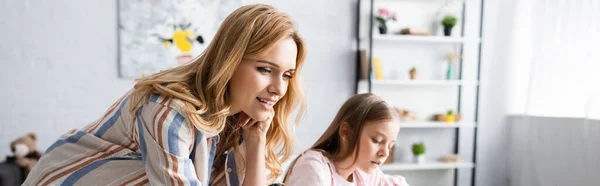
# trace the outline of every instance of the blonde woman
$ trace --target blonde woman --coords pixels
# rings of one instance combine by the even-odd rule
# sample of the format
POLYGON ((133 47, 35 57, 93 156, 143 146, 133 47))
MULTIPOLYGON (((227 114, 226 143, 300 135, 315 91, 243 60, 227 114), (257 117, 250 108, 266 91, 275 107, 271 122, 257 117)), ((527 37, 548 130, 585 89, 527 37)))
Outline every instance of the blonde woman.
POLYGON ((293 110, 300 106, 299 116, 304 112, 304 99, 298 76, 305 56, 303 40, 298 34, 290 17, 268 5, 247 5, 236 10, 226 18, 212 41, 203 54, 188 64, 139 79, 133 89, 121 98, 97 121, 79 130, 75 130, 65 134, 47 150, 30 174, 24 185, 188 185, 265 185, 280 174, 280 164, 290 156, 292 145, 289 118, 293 110))
POLYGON ((344 186, 409 186, 404 177, 385 175, 379 168, 388 157, 397 137, 400 128, 398 117, 392 107, 376 95, 368 93, 355 95, 346 101, 340 109, 332 123, 312 147, 292 162, 284 180, 286 185, 291 186, 319 185, 344 186))

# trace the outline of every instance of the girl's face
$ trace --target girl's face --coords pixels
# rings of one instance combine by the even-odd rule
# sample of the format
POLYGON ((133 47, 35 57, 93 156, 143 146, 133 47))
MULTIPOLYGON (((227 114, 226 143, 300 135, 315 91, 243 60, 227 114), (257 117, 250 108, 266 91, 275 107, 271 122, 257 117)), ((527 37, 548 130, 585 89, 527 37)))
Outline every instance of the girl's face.
POLYGON ((393 119, 388 121, 384 121, 366 122, 360 135, 359 143, 360 151, 356 160, 356 164, 358 168, 367 173, 371 173, 378 167, 384 163, 389 155, 391 150, 395 143, 400 127, 399 123, 393 119))
POLYGON ((255 120, 260 121, 266 120, 274 106, 286 93, 290 79, 293 77, 295 71, 296 63, 297 47, 295 41, 291 38, 286 38, 277 42, 264 56, 257 59, 244 59, 238 67, 229 83, 230 98, 232 106, 231 110, 234 114, 242 111, 255 120))

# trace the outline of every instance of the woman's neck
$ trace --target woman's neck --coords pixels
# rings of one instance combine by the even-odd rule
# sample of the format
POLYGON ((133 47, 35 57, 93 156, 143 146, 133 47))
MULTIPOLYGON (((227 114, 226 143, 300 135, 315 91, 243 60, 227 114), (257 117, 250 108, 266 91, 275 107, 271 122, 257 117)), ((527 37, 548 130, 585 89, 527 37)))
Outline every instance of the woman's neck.
POLYGON ((334 161, 333 163, 336 169, 336 171, 340 176, 348 181, 352 182, 354 181, 353 178, 352 173, 356 170, 356 166, 354 163, 354 159, 349 157, 338 161, 334 161))

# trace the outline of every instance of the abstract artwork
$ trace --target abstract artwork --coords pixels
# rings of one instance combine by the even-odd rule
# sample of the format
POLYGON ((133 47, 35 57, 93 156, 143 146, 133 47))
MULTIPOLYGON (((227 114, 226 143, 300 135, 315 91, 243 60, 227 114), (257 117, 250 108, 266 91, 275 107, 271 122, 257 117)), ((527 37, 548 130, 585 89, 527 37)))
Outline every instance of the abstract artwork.
POLYGON ((120 75, 125 78, 137 78, 143 75, 147 76, 156 72, 184 64, 196 57, 207 47, 223 20, 233 11, 243 5, 243 0, 174 0, 170 1, 152 0, 118 0, 119 61, 120 75))

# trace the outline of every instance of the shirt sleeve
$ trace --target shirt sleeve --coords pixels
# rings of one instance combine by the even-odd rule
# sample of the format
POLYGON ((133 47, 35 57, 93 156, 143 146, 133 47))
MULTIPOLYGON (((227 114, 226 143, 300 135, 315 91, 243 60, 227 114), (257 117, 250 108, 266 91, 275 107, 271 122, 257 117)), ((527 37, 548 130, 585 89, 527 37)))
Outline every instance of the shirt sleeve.
POLYGON ((320 157, 308 155, 302 155, 296 162, 293 166, 290 174, 285 182, 285 186, 296 186, 319 185, 330 185, 332 177, 328 165, 322 161, 320 157))
POLYGON ((140 143, 140 149, 146 173, 151 185, 203 185, 197 177, 195 168, 190 156, 191 150, 194 144, 195 127, 189 123, 185 116, 178 111, 168 106, 151 102, 139 109, 135 121, 137 129, 138 142, 140 143))

